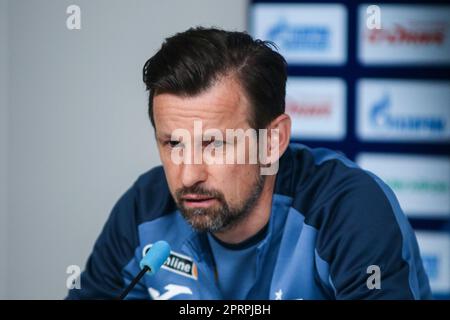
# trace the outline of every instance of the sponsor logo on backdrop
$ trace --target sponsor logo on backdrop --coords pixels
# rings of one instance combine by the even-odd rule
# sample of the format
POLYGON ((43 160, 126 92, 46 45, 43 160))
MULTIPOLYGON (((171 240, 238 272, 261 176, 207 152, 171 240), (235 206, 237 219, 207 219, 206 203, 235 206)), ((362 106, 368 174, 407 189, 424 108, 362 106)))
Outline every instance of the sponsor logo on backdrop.
POLYGON ((358 82, 357 89, 357 133, 360 139, 367 140, 401 141, 410 142, 422 141, 433 142, 450 142, 450 109, 447 104, 450 99, 450 81, 417 81, 377 79, 371 80, 363 79, 358 82))
POLYGON ((345 112, 346 100, 346 89, 345 82, 339 78, 290 77, 287 82, 286 95, 286 111, 290 116, 292 120, 292 139, 300 140, 305 139, 325 139, 336 140, 341 139, 345 136, 346 130, 345 112))
POLYGON ((396 115, 392 113, 392 103, 391 96, 386 92, 379 101, 375 101, 370 111, 370 122, 373 127, 382 127, 396 131, 420 131, 441 133, 444 132, 447 124, 445 119, 441 117, 425 115, 419 116, 410 114, 396 115))
POLYGON ((431 64, 450 63, 450 7, 446 6, 388 5, 380 5, 382 16, 380 29, 368 29, 365 22, 366 10, 366 5, 360 5, 359 10, 359 58, 362 63, 367 64, 431 64))
POLYGON ((432 23, 421 25, 422 26, 408 25, 395 24, 389 29, 378 29, 371 30, 366 33, 367 39, 371 44, 386 43, 393 45, 396 44, 403 44, 415 46, 422 46, 433 45, 442 46, 447 36, 447 30, 444 22, 439 23, 432 23))
POLYGON ((345 6, 338 4, 271 4, 259 3, 252 6, 251 31, 256 38, 273 41, 290 64, 328 64, 337 65, 345 63, 346 59, 347 13, 345 6))
POLYGON ((364 153, 357 156, 357 162, 362 168, 370 171, 381 178, 395 193, 404 212, 410 216, 425 218, 446 217, 450 217, 450 157, 407 155, 381 154, 364 153))
POLYGON ((393 178, 385 181, 394 191, 399 192, 407 191, 410 192, 426 192, 438 194, 446 194, 450 193, 449 182, 443 180, 421 179, 403 179, 393 178))
POLYGON ((288 50, 301 50, 320 51, 327 50, 330 46, 330 31, 327 26, 313 25, 289 25, 286 20, 280 19, 281 20, 269 30, 266 37, 279 45, 279 46, 288 50))
POLYGON ((416 234, 425 270, 429 278, 432 292, 436 294, 450 294, 450 235, 442 232, 429 232, 418 231, 416 234))
POLYGON ((291 97, 287 97, 286 106, 287 113, 294 117, 321 117, 325 119, 331 115, 332 111, 332 102, 326 98, 321 101, 298 101, 291 97))

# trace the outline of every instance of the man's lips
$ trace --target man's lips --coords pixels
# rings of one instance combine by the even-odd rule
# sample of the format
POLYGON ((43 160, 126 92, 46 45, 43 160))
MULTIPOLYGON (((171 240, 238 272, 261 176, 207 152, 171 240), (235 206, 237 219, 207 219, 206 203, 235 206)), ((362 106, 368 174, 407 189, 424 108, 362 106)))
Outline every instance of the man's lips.
POLYGON ((181 198, 184 203, 186 207, 195 208, 202 208, 211 206, 216 200, 217 202, 216 198, 210 196, 204 195, 193 194, 190 194, 186 195, 181 198))
POLYGON ((188 194, 182 197, 183 200, 194 201, 198 200, 199 201, 210 199, 214 198, 213 197, 206 195, 192 194, 188 194))

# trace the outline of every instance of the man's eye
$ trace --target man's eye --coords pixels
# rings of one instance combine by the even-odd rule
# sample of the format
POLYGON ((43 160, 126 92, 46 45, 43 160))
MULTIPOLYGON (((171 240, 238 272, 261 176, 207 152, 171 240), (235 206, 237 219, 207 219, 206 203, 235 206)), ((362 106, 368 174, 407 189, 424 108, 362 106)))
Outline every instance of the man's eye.
POLYGON ((214 140, 213 142, 213 146, 216 148, 222 147, 224 145, 224 141, 218 140, 214 140))
POLYGON ((206 140, 208 141, 203 141, 203 145, 205 146, 207 145, 211 145, 215 148, 219 148, 223 146, 224 145, 224 141, 218 140, 206 140))
POLYGON ((167 142, 170 147, 172 148, 179 147, 181 145, 180 142, 181 141, 177 141, 171 140, 167 142))

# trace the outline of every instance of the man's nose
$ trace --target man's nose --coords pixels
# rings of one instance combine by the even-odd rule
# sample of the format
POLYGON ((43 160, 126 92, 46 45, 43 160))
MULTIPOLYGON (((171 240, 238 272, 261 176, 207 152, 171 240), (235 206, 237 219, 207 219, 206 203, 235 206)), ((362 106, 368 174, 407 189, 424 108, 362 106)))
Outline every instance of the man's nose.
POLYGON ((183 164, 182 166, 181 176, 182 182, 184 187, 189 187, 202 182, 206 181, 208 175, 207 173, 207 169, 205 164, 183 164))

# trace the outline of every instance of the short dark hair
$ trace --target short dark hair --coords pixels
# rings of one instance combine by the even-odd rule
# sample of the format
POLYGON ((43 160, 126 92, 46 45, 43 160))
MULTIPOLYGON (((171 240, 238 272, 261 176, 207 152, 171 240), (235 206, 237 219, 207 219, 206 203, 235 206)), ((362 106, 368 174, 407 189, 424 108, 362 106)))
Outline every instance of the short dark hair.
POLYGON ((236 75, 239 82, 246 94, 252 108, 248 121, 253 128, 264 128, 274 119, 285 112, 285 92, 287 75, 285 59, 273 49, 275 45, 270 41, 255 40, 245 32, 234 32, 211 28, 196 27, 167 38, 158 52, 146 62, 143 68, 143 79, 149 92, 148 113, 152 123, 155 127, 153 112, 153 97, 158 94, 165 93, 194 96, 209 88, 221 77, 230 74, 236 75))

